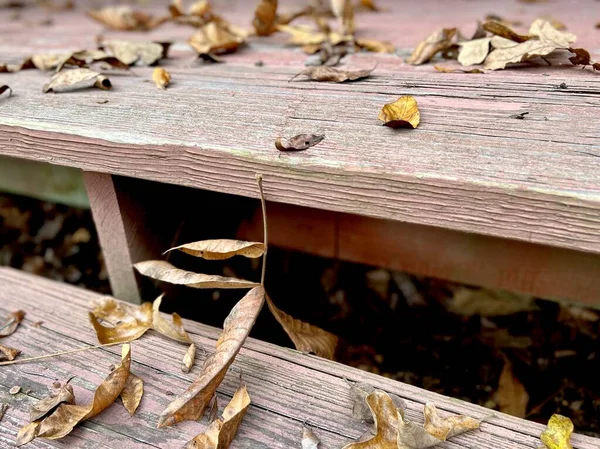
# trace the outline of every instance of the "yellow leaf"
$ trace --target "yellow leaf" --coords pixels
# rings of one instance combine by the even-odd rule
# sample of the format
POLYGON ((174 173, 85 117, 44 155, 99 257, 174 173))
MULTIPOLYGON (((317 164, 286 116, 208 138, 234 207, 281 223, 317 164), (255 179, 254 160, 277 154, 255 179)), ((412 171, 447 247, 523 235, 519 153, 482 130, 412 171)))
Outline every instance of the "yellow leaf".
POLYGON ((182 321, 180 317, 177 313, 173 313, 171 322, 164 318, 159 311, 163 295, 160 295, 154 302, 152 307, 153 311, 152 316, 152 328, 161 334, 176 341, 184 343, 191 343, 191 339, 183 327, 182 321))
POLYGON ((227 24, 220 21, 211 21, 200 28, 188 41, 190 45, 199 55, 212 54, 221 54, 230 53, 236 51, 240 45, 244 42, 244 38, 227 24))
POLYGON ((328 34, 316 30, 310 27, 304 26, 277 25, 276 27, 278 31, 284 32, 290 35, 290 39, 287 43, 294 45, 306 46, 307 45, 318 45, 324 42, 328 39, 328 34))
POLYGON ((139 377, 131 373, 130 374, 120 396, 124 406, 132 417, 139 406, 144 393, 143 380, 139 377))
POLYGON ((440 417, 434 404, 426 403, 424 410, 425 421, 424 426, 425 431, 439 440, 444 441, 452 437, 465 432, 479 428, 481 421, 464 415, 455 415, 445 418, 440 417))
POLYGON ((268 307, 275 318, 283 328, 299 351, 313 353, 324 358, 333 359, 338 340, 337 336, 310 324, 294 318, 277 308, 267 294, 266 299, 268 307))
POLYGON ((152 78, 157 88, 165 90, 169 84, 171 80, 171 75, 163 68, 158 67, 154 69, 152 74, 152 78))
POLYGON ((251 402, 250 398, 247 392, 246 386, 243 386, 238 389, 229 403, 224 410, 221 418, 213 421, 206 430, 205 432, 197 436, 185 446, 185 449, 227 449, 230 445, 234 438, 251 402))
POLYGON ((561 415, 553 414, 549 421, 547 427, 541 435, 541 440, 548 449, 573 449, 570 440, 571 435, 574 429, 574 425, 570 419, 561 415))
POLYGON ((254 288, 260 284, 253 282, 235 278, 196 273, 176 268, 171 264, 165 261, 155 260, 136 263, 134 266, 142 275, 165 282, 178 285, 183 285, 194 288, 254 288))
POLYGON ((277 12, 278 0, 261 0, 256 8, 254 18, 252 22, 257 35, 262 36, 267 36, 276 31, 275 25, 277 21, 277 12))
POLYGON ((222 333, 216 345, 216 351, 205 362, 200 375, 190 386, 187 390, 173 401, 160 416, 158 426, 159 428, 172 425, 183 420, 196 420, 201 417, 219 385, 222 381, 229 367, 242 346, 256 320, 264 303, 265 293, 263 287, 259 286, 249 291, 233 308, 225 320, 222 333))
POLYGON ((101 344, 132 341, 142 336, 146 331, 152 327, 153 312, 151 303, 146 302, 139 306, 118 302, 113 299, 102 299, 96 303, 94 310, 89 313, 89 318, 96 332, 98 339, 101 344), (109 325, 101 324, 100 319, 104 322, 109 325))
POLYGON ((420 124, 420 114, 416 100, 411 96, 403 96, 394 102, 384 105, 379 115, 379 120, 383 121, 385 126, 391 127, 393 128, 406 127, 414 129, 420 124))
POLYGON ((184 356, 181 369, 184 373, 188 373, 190 371, 194 364, 195 360, 196 348, 195 344, 192 343, 189 347, 184 356))
POLYGON ((264 252, 264 244, 259 242, 249 242, 237 240, 219 239, 213 240, 205 240, 184 244, 170 249, 164 252, 166 253, 174 250, 178 250, 196 257, 200 257, 207 260, 222 260, 230 258, 234 256, 239 255, 250 258, 257 258, 262 256, 264 252))

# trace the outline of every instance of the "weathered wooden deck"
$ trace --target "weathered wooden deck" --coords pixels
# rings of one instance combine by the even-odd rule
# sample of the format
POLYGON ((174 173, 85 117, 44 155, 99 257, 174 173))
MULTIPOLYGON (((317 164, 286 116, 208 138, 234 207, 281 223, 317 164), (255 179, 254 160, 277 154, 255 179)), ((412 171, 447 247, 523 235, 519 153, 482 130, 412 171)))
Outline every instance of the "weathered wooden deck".
MULTIPOLYGON (((221 409, 238 386, 241 372, 253 401, 231 448, 299 448, 303 422, 307 421, 322 441, 322 448, 338 448, 365 433, 367 425, 352 418, 349 389, 345 379, 365 382, 406 399, 408 418, 421 423, 424 402, 433 401, 442 412, 467 414, 477 418, 489 416, 490 410, 339 364, 249 338, 218 391, 219 402, 221 409)), ((186 347, 151 332, 132 343, 132 371, 145 381, 145 395, 137 412, 132 419, 119 403, 77 428, 64 440, 50 441, 38 439, 25 447, 118 448, 154 447, 163 449, 178 448, 205 428, 206 423, 187 422, 171 428, 155 429, 158 415, 171 400, 186 387, 197 374, 204 359, 213 349, 220 330, 184 319, 186 329, 198 347, 205 352, 188 375, 179 370, 186 347)), ((2 343, 21 349, 23 358, 97 344, 95 334, 88 321, 89 303, 101 295, 6 268, 0 268, 0 317, 19 309, 26 311, 27 317, 14 334, 4 339, 2 343), (33 325, 38 321, 44 321, 39 328, 33 325)), ((0 423, 0 447, 12 447, 19 427, 28 422, 29 408, 37 399, 47 394, 49 386, 56 380, 63 382, 75 375, 72 381, 78 403, 84 403, 109 371, 109 367, 120 360, 120 346, 73 354, 29 364, 0 366, 0 403, 9 403, 9 408, 0 423), (19 385, 24 392, 11 396, 8 389, 19 385)), ((539 436, 545 426, 501 414, 482 424, 481 429, 455 438, 439 448, 513 449, 536 448, 540 445, 539 436)), ((599 449, 600 440, 574 434, 573 447, 577 449, 599 449)))

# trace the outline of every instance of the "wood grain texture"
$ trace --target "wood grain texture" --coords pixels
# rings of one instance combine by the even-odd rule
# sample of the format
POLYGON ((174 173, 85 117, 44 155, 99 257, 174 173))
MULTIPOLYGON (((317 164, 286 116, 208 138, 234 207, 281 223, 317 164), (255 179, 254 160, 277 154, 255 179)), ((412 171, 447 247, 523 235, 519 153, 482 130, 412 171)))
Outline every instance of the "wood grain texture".
MULTIPOLYGON (((408 405, 407 418, 422 423, 422 407, 426 401, 433 401, 443 413, 465 413, 475 417, 489 416, 489 410, 339 364, 249 338, 218 391, 221 409, 237 388, 241 371, 253 403, 231 448, 298 448, 303 421, 308 420, 321 440, 323 448, 337 448, 362 434, 368 426, 352 419, 349 389, 344 379, 367 382, 405 399, 408 405)), ((76 428, 71 435, 60 441, 35 441, 31 447, 118 448, 154 447, 179 448, 187 440, 204 429, 206 423, 187 422, 168 429, 155 429, 159 412, 198 375, 202 360, 213 350, 219 330, 185 320, 184 325, 203 355, 188 375, 179 370, 181 358, 187 348, 151 332, 132 344, 132 371, 144 379, 146 392, 136 415, 131 418, 120 404, 115 404, 98 416, 76 428)), ((32 356, 96 343, 96 337, 86 319, 90 302, 100 296, 95 293, 36 277, 9 268, 0 268, 0 314, 4 315, 18 307, 29 313, 18 331, 6 339, 7 343, 23 350, 23 356, 32 356), (45 321, 40 329, 32 324, 39 320, 45 321)), ((9 402, 10 407, 0 425, 0 443, 12 444, 17 431, 27 420, 29 405, 47 392, 47 387, 55 379, 63 381, 71 377, 78 403, 89 399, 96 385, 103 379, 111 365, 120 359, 120 348, 115 347, 70 355, 33 364, 0 368, 0 401, 9 402), (17 384, 30 393, 11 396, 7 390, 17 384)), ((535 449, 538 445, 543 425, 500 414, 482 424, 481 430, 459 436, 438 447, 447 449, 472 448, 535 449)), ((575 449, 597 449, 600 440, 574 434, 573 443, 575 449)))
MULTIPOLYGON (((114 91, 87 90, 71 94, 43 95, 39 91, 49 75, 33 71, 0 76, 15 92, 0 108, 0 154, 77 167, 87 170, 136 177, 242 195, 256 197, 255 172, 264 173, 266 197, 274 201, 514 239, 597 253, 600 249, 600 132, 598 125, 600 78, 592 71, 560 66, 506 70, 482 75, 437 74, 430 65, 411 68, 395 55, 354 54, 348 66, 377 67, 372 77, 358 83, 340 84, 287 81, 303 67, 305 55, 285 46, 282 34, 265 39, 251 39, 248 48, 227 57, 225 64, 205 65, 192 61, 192 53, 183 43, 192 30, 171 25, 146 33, 106 33, 110 37, 175 39, 173 58, 165 62, 174 79, 168 91, 158 92, 149 81, 151 69, 135 68, 135 76, 112 75, 114 91), (417 130, 392 130, 380 126, 376 116, 382 105, 408 93, 417 97, 423 122, 417 130), (274 138, 307 132, 325 134, 325 141, 304 153, 281 154, 273 148, 274 138), (529 111, 526 120, 513 120, 509 115, 529 111), (265 66, 253 66, 260 59, 265 66), (557 88, 564 81, 568 89, 557 88)), ((392 40, 403 56, 432 29, 443 25, 462 26, 465 32, 490 11, 526 22, 547 14, 562 19, 580 37, 579 44, 593 51, 599 47, 600 39, 592 24, 600 6, 595 2, 551 2, 524 6, 512 1, 499 8, 496 2, 458 0, 440 14, 438 1, 428 0, 408 7, 392 1, 381 2, 386 14, 362 14, 358 18, 360 36, 392 40)), ((8 23, 8 12, 0 12, 0 56, 13 60, 39 50, 90 47, 101 26, 81 17, 79 12, 56 15, 54 26, 37 28, 34 34, 20 22, 8 23)), ((237 24, 248 24, 252 15, 253 2, 219 2, 223 12, 237 24)))
MULTIPOLYGON (((307 252, 316 255, 470 284, 513 291, 549 299, 576 301, 600 307, 600 256, 566 249, 449 230, 437 227, 417 225, 275 203, 267 203, 270 244, 289 249, 307 252)), ((253 241, 262 238, 262 211, 257 208, 252 218, 241 222, 236 238, 253 241)))

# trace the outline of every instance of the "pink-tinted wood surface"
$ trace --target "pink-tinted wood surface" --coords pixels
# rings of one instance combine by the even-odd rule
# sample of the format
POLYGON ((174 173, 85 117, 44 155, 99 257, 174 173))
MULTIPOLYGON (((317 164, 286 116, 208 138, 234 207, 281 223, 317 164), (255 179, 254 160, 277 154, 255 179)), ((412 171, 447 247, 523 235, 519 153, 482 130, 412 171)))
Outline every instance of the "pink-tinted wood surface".
MULTIPOLYGON (((149 80, 151 69, 135 68, 132 75, 112 75, 114 91, 87 90, 69 94, 43 94, 39 91, 50 75, 34 71, 0 76, 0 81, 13 87, 14 96, 0 99, 0 154, 83 168, 92 171, 130 176, 256 197, 255 172, 264 173, 266 196, 275 201, 521 240, 598 253, 600 249, 600 129, 598 125, 600 81, 598 73, 567 66, 544 66, 473 75, 435 73, 431 65, 412 67, 402 61, 417 42, 439 26, 461 26, 465 35, 489 12, 527 24, 537 16, 551 16, 561 20, 580 37, 578 43, 600 56, 600 32, 593 27, 600 14, 600 2, 551 0, 528 5, 513 1, 502 2, 457 0, 450 3, 426 0, 417 2, 380 1, 386 13, 360 13, 357 18, 360 36, 391 40, 398 48, 398 55, 357 54, 349 58, 348 66, 377 67, 372 77, 352 84, 328 84, 302 81, 289 83, 291 76, 302 69, 305 57, 299 50, 284 46, 285 36, 277 35, 264 39, 251 38, 248 47, 225 58, 226 64, 198 64, 185 41, 194 30, 170 24, 148 33, 103 33, 108 37, 139 39, 175 40, 172 58, 164 63, 174 76, 171 89, 159 92, 149 80), (415 131, 382 128, 376 117, 381 106, 407 93, 416 96, 421 109, 422 125, 415 131), (304 132, 323 133, 327 138, 319 145, 303 153, 282 154, 273 148, 275 138, 304 132), (509 117, 520 112, 530 112, 523 121, 509 117), (568 89, 557 88, 564 81, 568 89)), ((51 26, 35 26, 43 15, 21 11, 21 20, 13 21, 9 10, 0 11, 0 60, 15 61, 31 53, 92 47, 103 27, 84 17, 81 10, 54 15, 51 26)), ((216 10, 239 25, 249 24, 255 2, 215 1, 216 10)), ((164 11, 164 6, 154 5, 154 11, 164 11)), ((282 2, 284 10, 295 2, 282 2)))
MULTIPOLYGON (((218 391, 221 410, 238 386, 241 372, 253 402, 230 449, 251 448, 299 448, 302 423, 308 421, 322 441, 322 448, 338 448, 365 432, 368 426, 351 418, 351 402, 348 386, 344 379, 368 382, 386 391, 400 395, 408 403, 407 418, 422 423, 422 406, 427 401, 434 402, 443 413, 464 413, 476 417, 489 416, 489 410, 339 364, 249 338, 218 391)), ((197 363, 190 374, 183 374, 179 367, 186 347, 151 332, 132 344, 132 371, 144 379, 145 395, 135 416, 131 418, 120 404, 115 404, 98 416, 78 427, 65 439, 58 441, 37 440, 28 447, 119 448, 155 447, 160 448, 181 448, 184 442, 205 428, 206 423, 187 422, 168 429, 155 429, 158 415, 171 400, 186 387, 198 373, 201 363, 214 347, 219 329, 184 320, 184 324, 199 349, 197 363)), ((16 333, 2 340, 4 344, 22 349, 24 357, 71 349, 97 343, 93 330, 87 319, 90 301, 99 298, 98 294, 33 276, 13 269, 0 268, 0 318, 17 309, 24 309, 28 314, 16 333), (32 324, 40 320, 44 322, 39 329, 32 324)), ((18 429, 27 422, 29 407, 39 398, 47 393, 47 388, 54 380, 65 381, 71 377, 78 404, 89 400, 94 388, 108 374, 110 365, 119 361, 120 348, 111 348, 84 352, 24 365, 0 366, 0 402, 9 403, 9 409, 0 424, 0 446, 11 447, 18 429), (7 390, 16 385, 29 392, 10 395, 7 390)), ((538 447, 542 425, 500 414, 483 422, 480 430, 453 438, 451 442, 440 444, 439 448, 517 449, 538 447)), ((575 449, 598 449, 600 440, 574 434, 573 443, 575 449)))

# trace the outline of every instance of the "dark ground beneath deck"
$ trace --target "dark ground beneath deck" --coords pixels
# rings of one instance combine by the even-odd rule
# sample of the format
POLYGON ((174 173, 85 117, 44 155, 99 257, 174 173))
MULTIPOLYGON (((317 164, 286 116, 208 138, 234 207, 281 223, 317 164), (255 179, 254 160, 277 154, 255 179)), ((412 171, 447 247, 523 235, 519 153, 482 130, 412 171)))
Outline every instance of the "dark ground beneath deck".
MULTIPOLYGON (((271 297, 281 308, 294 316, 338 334, 342 341, 336 358, 341 362, 446 395, 497 409, 498 380, 506 358, 513 364, 515 376, 524 384, 529 396, 526 418, 545 423, 554 412, 572 418, 578 432, 600 437, 600 356, 598 342, 600 331, 600 314, 590 309, 562 306, 554 302, 535 300, 536 310, 501 316, 464 315, 450 312, 457 284, 429 278, 424 278, 272 248, 269 254, 266 285, 271 297)), ((104 293, 111 293, 90 212, 13 195, 0 195, 0 264, 9 266, 104 293)), ((165 312, 178 311, 182 316, 219 327, 240 293, 233 291, 196 291, 163 286, 169 297, 163 303, 165 312)), ((246 259, 229 261, 225 264, 199 261, 177 253, 169 261, 183 268, 255 279, 260 277, 260 264, 246 259)), ((263 312, 252 333, 254 337, 286 346, 291 343, 271 316, 263 312)), ((148 291, 156 288, 148 282, 148 291)), ((236 227, 229 224, 221 229, 236 227)))

